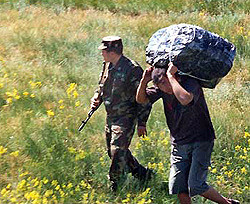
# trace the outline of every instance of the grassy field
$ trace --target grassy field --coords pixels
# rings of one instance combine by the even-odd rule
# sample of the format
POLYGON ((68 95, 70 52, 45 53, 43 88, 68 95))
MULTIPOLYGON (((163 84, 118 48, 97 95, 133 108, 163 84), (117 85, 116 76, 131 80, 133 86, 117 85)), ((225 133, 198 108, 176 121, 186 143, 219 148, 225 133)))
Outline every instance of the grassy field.
MULTIPOLYGON (((106 153, 104 133, 105 111, 103 106, 96 112, 80 134, 77 130, 82 120, 86 117, 89 110, 90 100, 97 85, 102 65, 102 58, 97 48, 103 36, 110 35, 118 35, 123 38, 125 55, 137 61, 145 68, 145 48, 151 35, 159 29, 177 23, 185 23, 194 24, 216 33, 234 43, 237 48, 237 55, 232 69, 215 89, 204 89, 217 137, 213 153, 208 182, 226 196, 235 198, 245 204, 250 203, 250 111, 249 107, 250 85, 250 26, 249 1, 241 0, 209 0, 187 0, 165 1, 161 0, 149 1, 115 0, 99 1, 95 0, 83 1, 78 0, 52 1, 0 0, 0 164, 0 203, 141 203, 150 203, 161 204, 178 203, 176 197, 168 194, 168 183, 170 143, 161 102, 155 104, 148 122, 148 137, 143 139, 135 136, 131 145, 131 149, 141 163, 155 170, 157 176, 146 186, 142 186, 129 175, 117 195, 110 194, 107 176, 110 162, 106 153)), ((212 203, 199 197, 193 197, 194 203, 212 203)))

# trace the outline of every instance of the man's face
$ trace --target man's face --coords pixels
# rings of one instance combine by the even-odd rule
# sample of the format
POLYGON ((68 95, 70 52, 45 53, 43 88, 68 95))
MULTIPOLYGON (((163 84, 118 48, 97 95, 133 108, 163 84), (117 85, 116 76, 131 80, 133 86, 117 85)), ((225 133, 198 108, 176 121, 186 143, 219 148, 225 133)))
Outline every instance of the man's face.
POLYGON ((165 93, 170 94, 174 93, 173 92, 172 87, 167 77, 166 76, 162 76, 159 81, 155 84, 159 89, 165 93))
POLYGON ((109 52, 105 50, 102 50, 103 61, 104 60, 106 62, 111 62, 112 58, 112 52, 109 52))

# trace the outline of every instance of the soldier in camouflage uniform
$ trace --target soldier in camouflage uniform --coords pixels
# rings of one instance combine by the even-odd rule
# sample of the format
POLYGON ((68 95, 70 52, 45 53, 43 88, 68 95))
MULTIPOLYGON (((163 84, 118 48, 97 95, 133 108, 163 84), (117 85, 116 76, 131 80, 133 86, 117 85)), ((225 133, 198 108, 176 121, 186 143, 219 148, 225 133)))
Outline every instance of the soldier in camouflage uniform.
POLYGON ((102 85, 102 88, 99 88, 91 100, 91 107, 95 110, 103 101, 107 114, 106 125, 105 129, 108 155, 111 159, 111 164, 109 172, 109 178, 111 182, 111 187, 113 191, 117 190, 118 183, 125 172, 131 172, 133 176, 142 181, 149 179, 151 172, 152 171, 142 166, 132 154, 130 150, 128 149, 135 130, 136 122, 138 127, 137 130, 139 136, 143 136, 146 135, 146 124, 151 108, 151 104, 143 105, 137 104, 135 97, 136 91, 143 73, 143 70, 139 64, 123 55, 123 46, 121 38, 117 36, 110 36, 103 38, 102 43, 98 49, 102 50, 102 55, 105 62, 109 62, 108 70, 106 78, 102 85), (99 94, 100 90, 103 94, 99 94))

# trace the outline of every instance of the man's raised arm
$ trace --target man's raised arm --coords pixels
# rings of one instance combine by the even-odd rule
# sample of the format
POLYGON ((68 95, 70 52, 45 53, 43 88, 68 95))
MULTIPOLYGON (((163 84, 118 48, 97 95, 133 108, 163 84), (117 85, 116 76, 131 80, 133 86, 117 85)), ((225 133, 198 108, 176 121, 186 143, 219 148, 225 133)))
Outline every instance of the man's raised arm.
POLYGON ((136 99, 137 103, 141 103, 140 104, 144 103, 148 103, 149 101, 147 97, 146 91, 147 85, 152 79, 151 78, 151 74, 153 70, 153 67, 148 67, 144 72, 142 78, 138 87, 136 95, 136 99))

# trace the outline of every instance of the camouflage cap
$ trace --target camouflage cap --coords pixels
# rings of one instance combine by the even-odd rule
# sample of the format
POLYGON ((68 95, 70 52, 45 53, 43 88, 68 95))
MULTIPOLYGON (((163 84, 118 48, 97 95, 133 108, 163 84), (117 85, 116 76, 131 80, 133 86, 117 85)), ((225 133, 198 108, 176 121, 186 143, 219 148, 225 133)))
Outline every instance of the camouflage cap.
POLYGON ((103 38, 102 41, 101 45, 97 48, 100 50, 104 50, 108 48, 116 48, 122 46, 122 39, 118 36, 107 36, 103 38))

